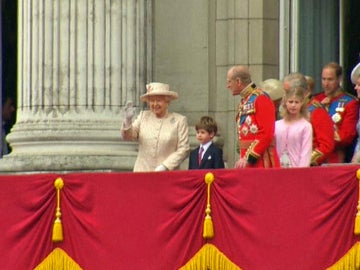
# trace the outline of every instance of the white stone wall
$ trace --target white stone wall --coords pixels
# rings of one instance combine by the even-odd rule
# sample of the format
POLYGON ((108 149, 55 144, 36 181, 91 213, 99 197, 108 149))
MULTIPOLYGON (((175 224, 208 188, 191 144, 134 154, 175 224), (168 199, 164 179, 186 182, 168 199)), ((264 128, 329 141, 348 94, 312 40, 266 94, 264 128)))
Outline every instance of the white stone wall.
POLYGON ((133 100, 137 107, 143 106, 138 97, 144 92, 143 87, 151 76, 152 4, 151 0, 86 0, 68 1, 34 0, 30 2, 26 0, 18 0, 18 81, 17 120, 7 139, 13 151, 0 160, 0 171, 56 171, 79 170, 132 170, 136 155, 136 144, 121 141, 120 128, 123 117, 123 108, 128 100, 133 100))
POLYGON ((234 162, 237 158, 236 147, 235 110, 239 101, 238 97, 232 97, 226 87, 226 71, 233 65, 249 65, 254 82, 258 83, 267 78, 278 78, 279 66, 278 53, 279 43, 278 39, 279 31, 279 0, 186 0, 178 1, 154 0, 154 80, 169 83, 174 90, 179 92, 180 99, 171 106, 173 110, 186 115, 191 126, 203 115, 211 115, 217 120, 219 127, 219 132, 224 141, 224 157, 229 167, 233 167, 234 162))
MULTIPOLYGON (((235 114, 239 98, 231 96, 226 86, 226 72, 232 65, 249 65, 255 83, 265 79, 278 77, 279 0, 119 0, 35 1, 17 0, 19 8, 18 85, 18 120, 8 138, 14 150, 0 161, 0 171, 67 170, 97 169, 130 170, 136 154, 136 145, 121 142, 118 131, 122 117, 121 110, 127 100, 131 98, 139 108, 143 108, 138 98, 145 90, 145 82, 156 81, 170 84, 172 90, 179 92, 180 98, 171 104, 171 109, 187 116, 193 134, 195 122, 203 115, 213 116, 218 121, 220 137, 224 142, 224 159, 231 168, 237 158, 236 147, 235 114)), ((191 145, 196 147, 196 141, 192 134, 191 145)))

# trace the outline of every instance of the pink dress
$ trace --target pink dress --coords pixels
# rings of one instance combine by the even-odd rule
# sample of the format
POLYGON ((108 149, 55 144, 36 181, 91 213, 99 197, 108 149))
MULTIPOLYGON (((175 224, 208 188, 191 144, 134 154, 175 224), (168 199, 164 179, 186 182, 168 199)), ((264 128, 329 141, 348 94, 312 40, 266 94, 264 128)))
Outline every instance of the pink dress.
POLYGON ((276 148, 280 158, 282 167, 308 167, 310 166, 312 150, 312 127, 310 123, 304 118, 292 122, 288 122, 283 119, 279 120, 275 122, 275 136, 276 148), (289 164, 285 163, 288 158, 289 164))

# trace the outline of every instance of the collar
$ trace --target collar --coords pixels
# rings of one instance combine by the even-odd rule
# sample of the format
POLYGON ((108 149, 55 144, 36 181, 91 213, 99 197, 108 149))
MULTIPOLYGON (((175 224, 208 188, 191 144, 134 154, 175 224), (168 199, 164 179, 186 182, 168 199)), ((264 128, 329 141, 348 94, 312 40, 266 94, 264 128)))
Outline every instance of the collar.
POLYGON ((240 96, 243 98, 251 94, 257 87, 255 83, 252 82, 246 86, 240 93, 240 96))
POLYGON ((201 145, 201 143, 199 148, 203 147, 204 151, 202 152, 205 153, 212 143, 212 140, 210 140, 210 141, 203 145, 201 145))
POLYGON ((335 98, 341 95, 341 93, 342 95, 344 91, 340 88, 337 90, 336 91, 333 95, 329 96, 326 97, 329 97, 331 99, 335 98))

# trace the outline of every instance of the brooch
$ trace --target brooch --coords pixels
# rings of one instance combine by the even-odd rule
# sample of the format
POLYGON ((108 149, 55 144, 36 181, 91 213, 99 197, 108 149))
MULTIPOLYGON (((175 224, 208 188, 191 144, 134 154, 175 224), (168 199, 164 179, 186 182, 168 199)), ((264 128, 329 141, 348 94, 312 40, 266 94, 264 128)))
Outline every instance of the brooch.
POLYGON ((241 131, 245 136, 247 135, 249 130, 248 129, 247 127, 243 127, 241 131))
POLYGON ((249 116, 247 116, 245 121, 246 123, 246 124, 250 125, 252 121, 251 117, 249 116))
POLYGON ((340 114, 338 112, 333 115, 332 116, 332 121, 335 123, 339 123, 341 120, 342 119, 340 114))
POLYGON ((254 134, 256 134, 258 132, 258 128, 257 125, 253 124, 250 126, 250 132, 254 134))

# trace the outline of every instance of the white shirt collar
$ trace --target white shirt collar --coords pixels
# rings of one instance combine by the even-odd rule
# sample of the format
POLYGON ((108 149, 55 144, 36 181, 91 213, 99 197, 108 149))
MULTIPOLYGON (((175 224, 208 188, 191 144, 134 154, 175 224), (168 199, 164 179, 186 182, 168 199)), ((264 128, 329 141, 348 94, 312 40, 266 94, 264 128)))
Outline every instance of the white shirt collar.
POLYGON ((212 143, 212 141, 207 142, 206 144, 202 145, 200 145, 200 149, 202 146, 204 149, 203 153, 205 153, 212 143))

